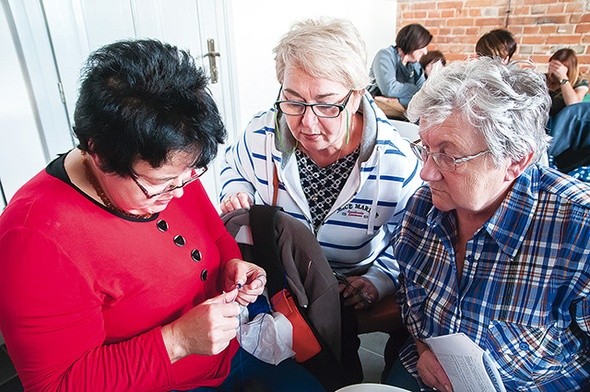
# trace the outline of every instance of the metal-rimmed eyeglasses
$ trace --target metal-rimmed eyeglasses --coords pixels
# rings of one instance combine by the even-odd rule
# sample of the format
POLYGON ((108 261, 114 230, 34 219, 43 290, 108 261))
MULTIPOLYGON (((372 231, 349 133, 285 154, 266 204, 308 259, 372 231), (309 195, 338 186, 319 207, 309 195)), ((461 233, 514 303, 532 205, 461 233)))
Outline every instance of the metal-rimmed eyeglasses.
POLYGON ((277 100, 275 103, 275 108, 286 115, 293 116, 303 116, 308 106, 317 117, 326 118, 333 118, 338 117, 345 108, 352 94, 353 90, 350 90, 340 104, 315 103, 311 104, 304 102, 289 100, 277 100))
POLYGON ((490 150, 488 149, 475 154, 457 158, 441 152, 429 152, 427 147, 422 146, 412 141, 410 145, 413 152, 422 162, 427 162, 428 157, 432 157, 434 162, 441 170, 450 171, 456 170, 457 165, 460 165, 490 152, 490 150))
POLYGON ((140 189, 145 196, 149 199, 171 192, 177 189, 182 188, 198 179, 200 177, 207 172, 208 168, 209 167, 205 166, 199 168, 193 169, 189 178, 185 180, 179 185, 169 184, 164 190, 154 193, 150 193, 139 181, 139 177, 136 173, 132 172, 131 178, 140 189))

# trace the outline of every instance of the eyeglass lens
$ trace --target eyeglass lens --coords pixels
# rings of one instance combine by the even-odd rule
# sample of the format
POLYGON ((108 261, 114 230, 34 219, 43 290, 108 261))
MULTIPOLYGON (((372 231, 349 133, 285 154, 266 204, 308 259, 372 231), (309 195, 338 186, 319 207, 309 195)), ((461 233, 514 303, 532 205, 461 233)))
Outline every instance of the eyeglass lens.
POLYGON ((421 161, 426 162, 429 156, 431 157, 437 166, 444 170, 451 171, 456 169, 456 164, 455 159, 443 153, 431 153, 427 151, 427 149, 417 144, 411 143, 411 148, 414 153, 421 161))
POLYGON ((153 193, 149 193, 146 188, 142 185, 134 178, 135 182, 139 185, 144 194, 149 198, 151 198, 167 193, 171 192, 179 188, 182 188, 200 178, 208 169, 207 165, 203 167, 195 169, 193 169, 191 176, 185 180, 179 185, 169 184, 164 190, 157 192, 153 193))
POLYGON ((298 116, 303 115, 308 107, 310 107, 314 114, 319 117, 328 118, 333 118, 338 117, 348 103, 353 91, 351 89, 349 92, 340 104, 326 104, 320 103, 310 104, 302 102, 288 100, 282 101, 277 101, 276 105, 281 112, 287 115, 298 116))
POLYGON ((287 101, 283 101, 278 103, 280 110, 284 113, 288 115, 303 115, 308 105, 312 110, 316 116, 321 117, 336 117, 340 114, 341 110, 341 106, 333 104, 307 104, 296 102, 287 101))

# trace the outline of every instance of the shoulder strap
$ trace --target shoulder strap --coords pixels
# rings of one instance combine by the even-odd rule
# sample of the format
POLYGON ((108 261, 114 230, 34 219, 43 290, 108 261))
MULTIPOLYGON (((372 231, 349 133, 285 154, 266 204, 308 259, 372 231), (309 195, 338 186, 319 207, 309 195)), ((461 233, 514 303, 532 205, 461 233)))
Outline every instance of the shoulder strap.
POLYGON ((271 297, 286 286, 285 281, 285 276, 275 234, 276 214, 278 208, 273 206, 263 205, 251 205, 249 213, 249 220, 253 243, 255 263, 263 268, 267 274, 267 288, 269 297, 271 297))
POLYGON ((278 190, 278 183, 279 183, 277 170, 276 166, 277 165, 273 166, 273 191, 272 206, 276 206, 277 204, 278 190))

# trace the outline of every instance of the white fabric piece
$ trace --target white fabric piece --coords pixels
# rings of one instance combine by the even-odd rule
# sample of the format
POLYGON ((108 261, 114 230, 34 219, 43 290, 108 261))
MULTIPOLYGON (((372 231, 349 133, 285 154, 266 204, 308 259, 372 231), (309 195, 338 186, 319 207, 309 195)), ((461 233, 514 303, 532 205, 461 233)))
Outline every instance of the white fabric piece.
POLYGON ((260 313, 251 321, 243 324, 239 327, 238 340, 242 348, 257 358, 267 363, 276 365, 286 359, 293 357, 296 353, 292 350, 293 340, 293 329, 289 320, 282 314, 278 312, 273 312, 272 314, 264 313, 260 313))

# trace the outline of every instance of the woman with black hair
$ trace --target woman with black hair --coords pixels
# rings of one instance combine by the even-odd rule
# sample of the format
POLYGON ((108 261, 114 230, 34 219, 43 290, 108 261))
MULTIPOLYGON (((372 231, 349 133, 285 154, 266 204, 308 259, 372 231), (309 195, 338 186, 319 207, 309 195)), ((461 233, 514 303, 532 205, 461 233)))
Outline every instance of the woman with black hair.
MULTIPOLYGON (((396 44, 380 50, 376 55, 371 66, 370 75, 374 82, 367 90, 375 97, 384 97, 375 100, 379 103, 382 102, 389 105, 397 104, 400 110, 404 111, 412 97, 421 87, 425 81, 424 72, 419 62, 422 56, 427 53, 427 48, 433 37, 426 28, 419 24, 410 24, 399 30, 396 39, 396 44)), ((399 117, 399 115, 391 115, 386 111, 384 112, 390 117, 399 117)))
POLYGON ((321 385, 291 358, 276 366, 263 363, 239 348, 236 338, 240 306, 252 303, 263 290, 267 279, 263 269, 242 259, 233 237, 227 232, 198 178, 204 173, 227 134, 217 108, 207 89, 207 78, 188 53, 153 40, 119 42, 98 49, 88 59, 75 112, 75 132, 79 145, 56 159, 17 192, 0 218, 0 325, 9 353, 27 391, 163 391, 192 389, 228 391, 247 390, 251 383, 270 391, 323 391, 321 385))

